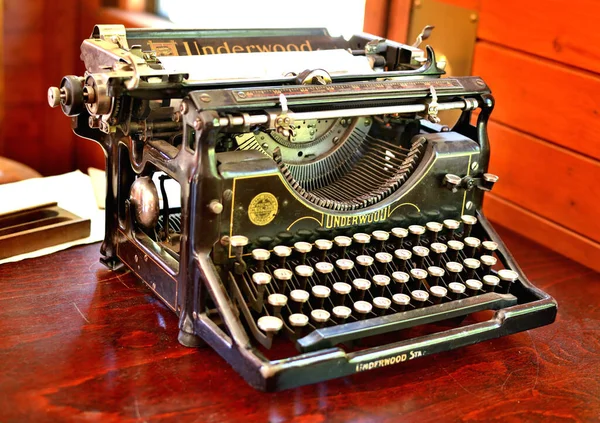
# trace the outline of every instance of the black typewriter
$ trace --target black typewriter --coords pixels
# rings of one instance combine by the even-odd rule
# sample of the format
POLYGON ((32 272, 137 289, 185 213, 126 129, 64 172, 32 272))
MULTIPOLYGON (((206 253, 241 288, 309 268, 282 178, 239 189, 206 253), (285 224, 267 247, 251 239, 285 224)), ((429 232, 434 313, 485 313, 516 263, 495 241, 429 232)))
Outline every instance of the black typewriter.
POLYGON ((404 362, 412 359, 548 324, 556 318, 557 302, 529 282, 481 211, 485 191, 490 191, 499 178, 487 172, 490 150, 486 126, 495 103, 487 84, 479 77, 446 77, 431 48, 419 49, 430 28, 426 28, 413 47, 361 33, 348 39, 332 37, 323 29, 273 30, 130 30, 120 26, 98 25, 81 47, 85 76, 64 76, 59 87, 49 88, 49 103, 71 117, 75 134, 98 142, 105 151, 107 176, 106 229, 101 261, 113 270, 126 265, 179 317, 179 341, 186 346, 210 345, 254 387, 264 390, 280 390, 404 362), (440 123, 440 115, 452 111, 459 117, 451 127, 440 123))

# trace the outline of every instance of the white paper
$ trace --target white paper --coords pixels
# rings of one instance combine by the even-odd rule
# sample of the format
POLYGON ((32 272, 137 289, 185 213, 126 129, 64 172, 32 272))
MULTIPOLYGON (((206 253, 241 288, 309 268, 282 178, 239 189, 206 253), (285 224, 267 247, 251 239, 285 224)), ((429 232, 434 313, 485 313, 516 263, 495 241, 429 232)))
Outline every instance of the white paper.
POLYGON ((104 225, 105 219, 104 210, 98 209, 90 177, 78 171, 66 174, 42 178, 31 179, 4 185, 0 185, 0 214, 7 213, 51 202, 56 202, 58 206, 82 218, 87 218, 91 220, 91 232, 89 237, 0 260, 0 264, 46 255, 77 245, 86 244, 101 241, 104 237, 104 225))

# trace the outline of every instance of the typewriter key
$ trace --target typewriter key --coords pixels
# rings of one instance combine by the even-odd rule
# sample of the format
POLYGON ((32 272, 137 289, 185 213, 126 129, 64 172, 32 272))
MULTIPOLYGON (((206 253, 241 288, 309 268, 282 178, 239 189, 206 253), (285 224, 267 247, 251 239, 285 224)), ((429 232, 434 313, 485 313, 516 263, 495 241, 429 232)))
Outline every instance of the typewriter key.
POLYGON ((410 225, 408 228, 409 233, 411 234, 410 241, 411 241, 413 246, 415 246, 420 245, 421 239, 421 234, 422 236, 425 232, 425 227, 424 227, 420 225, 410 225))
POLYGON ((505 283, 503 284, 505 293, 509 293, 512 285, 518 278, 518 274, 515 272, 511 270, 507 269, 502 269, 498 271, 498 277, 505 283))
POLYGON ((360 301, 364 299, 366 291, 371 287, 371 283, 369 280, 362 278, 358 278, 353 280, 352 284, 357 293, 357 297, 356 299, 360 301))
POLYGON ((429 290, 432 298, 432 302, 435 304, 440 304, 443 300, 443 299, 447 294, 447 289, 441 286, 431 286, 429 290))
POLYGON ((437 222, 427 222, 426 227, 428 234, 430 242, 433 243, 437 241, 437 239, 439 232, 443 229, 443 225, 441 223, 437 222))
POLYGON ((273 271, 273 275, 278 282, 278 287, 279 293, 280 293, 284 294, 286 290, 287 284, 292 278, 294 273, 290 270, 286 269, 276 269, 273 271))
POLYGON ((433 251, 433 254, 431 254, 431 259, 434 266, 440 266, 441 262, 442 256, 447 250, 448 248, 445 244, 437 242, 433 243, 431 243, 429 248, 433 251))
POLYGON ((380 251, 379 252, 383 251, 385 246, 385 242, 389 239, 389 233, 385 231, 380 230, 376 230, 371 233, 372 238, 376 241, 375 244, 376 251, 380 251))
POLYGON ((414 302, 414 304, 416 308, 420 308, 424 306, 424 305, 427 301, 429 297, 429 295, 426 291, 418 289, 419 290, 414 290, 411 292, 411 296, 414 302))
POLYGON ((289 316, 288 320, 290 324, 294 329, 294 333, 296 338, 300 338, 302 336, 303 328, 307 326, 309 320, 307 316, 303 314, 299 313, 294 313, 289 316))
POLYGON ((481 243, 479 239, 474 237, 465 237, 463 241, 466 247, 464 249, 466 257, 471 258, 475 257, 476 250, 478 249, 481 243))
POLYGON ((358 316, 359 320, 363 320, 366 316, 368 314, 372 311, 373 306, 369 303, 361 300, 362 301, 356 301, 354 304, 354 309, 358 314, 358 316))
POLYGON ((439 280, 444 276, 445 272, 441 267, 435 266, 430 266, 429 268, 428 266, 429 282, 430 286, 435 286, 439 285, 439 280))
POLYGON ((297 240, 298 239, 302 241, 309 241, 310 237, 314 234, 313 233, 311 230, 305 229, 299 229, 296 233, 297 240))
POLYGON ((305 264, 306 259, 307 255, 312 249, 312 244, 311 244, 307 242, 299 241, 301 242, 297 242, 294 244, 294 248, 296 251, 298 256, 298 260, 300 264, 305 264))
POLYGON ((483 285, 481 281, 474 279, 469 279, 465 281, 465 283, 467 290, 468 295, 472 296, 477 295, 480 293, 483 285))
POLYGON ((234 256, 239 259, 242 257, 243 253, 243 249, 247 244, 248 246, 249 241, 247 237, 240 235, 235 235, 230 237, 230 244, 233 250, 234 256))
POLYGON ((334 242, 337 248, 337 253, 340 258, 344 258, 346 254, 347 250, 348 247, 352 244, 352 240, 350 237, 344 236, 337 236, 334 238, 334 242))
POLYGON ((305 290, 306 288, 307 283, 308 279, 312 276, 314 272, 313 268, 307 265, 299 265, 295 267, 295 271, 300 289, 305 290))
POLYGON ((358 255, 364 255, 366 250, 366 246, 370 243, 370 235, 363 233, 355 233, 353 236, 353 240, 356 246, 358 255))
POLYGON ((280 243, 287 246, 291 244, 294 237, 294 235, 289 231, 282 231, 277 234, 277 238, 281 241, 280 243))
POLYGON ((342 306, 345 304, 345 300, 347 296, 351 291, 351 287, 348 283, 342 282, 337 282, 333 284, 333 289, 336 294, 336 302, 335 300, 336 305, 342 306))
POLYGON ((373 284, 379 288, 375 291, 376 296, 385 296, 386 288, 389 285, 390 281, 390 277, 387 276, 382 274, 378 274, 373 276, 372 281, 373 279, 373 284))
POLYGON ((480 258, 481 265, 483 274, 486 275, 490 273, 492 267, 497 263, 497 259, 494 257, 490 255, 482 255, 480 258))
POLYGON ((348 259, 340 259, 336 260, 336 266, 339 270, 339 277, 340 281, 345 282, 350 271, 354 266, 354 262, 352 260, 348 259))
POLYGON ((416 268, 423 268, 424 266, 424 262, 425 258, 429 255, 429 250, 427 247, 421 246, 414 246, 412 249, 412 254, 414 259, 414 263, 416 268))
POLYGON ((415 286, 415 289, 420 290, 427 277, 428 273, 424 270, 419 268, 415 268, 410 270, 410 274, 414 282, 413 286, 415 286))
POLYGON ((393 279, 395 283, 394 290, 396 293, 403 293, 406 289, 407 291, 406 284, 410 280, 410 276, 406 273, 401 271, 397 271, 392 273, 392 279, 393 279))
POLYGON ((449 290, 451 294, 451 299, 456 300, 460 299, 466 288, 464 287, 466 286, 461 283, 457 282, 452 282, 448 284, 448 290, 449 290))
POLYGON ((483 241, 481 245, 482 245, 483 250, 485 255, 493 255, 494 251, 496 251, 498 247, 498 243, 491 241, 483 241))
POLYGON ((388 272, 387 271, 389 263, 393 261, 393 257, 391 254, 384 252, 379 252, 375 254, 375 259, 377 262, 377 269, 380 274, 384 274, 388 272))
POLYGON ((373 300, 373 305, 377 312, 378 316, 382 316, 386 314, 387 310, 390 308, 391 304, 391 300, 388 298, 381 296, 379 297, 375 297, 373 300))
POLYGON ((289 295, 291 300, 296 304, 295 308, 297 313, 302 313, 303 306, 309 299, 309 294, 307 291, 299 289, 295 289, 297 290, 292 290, 289 295))
POLYGON ((315 264, 315 269, 317 273, 318 277, 318 280, 321 285, 326 285, 327 283, 328 275, 333 272, 334 268, 334 267, 331 263, 327 262, 319 262, 315 264))
POLYGON ((273 316, 262 316, 257 320, 257 325, 261 331, 265 332, 268 338, 272 339, 277 332, 282 328, 283 324, 282 320, 280 318, 273 316))
POLYGON ((462 249, 463 249, 464 245, 462 242, 455 240, 451 240, 447 242, 448 248, 447 254, 448 254, 449 261, 457 261, 459 253, 462 249))
POLYGON ((333 243, 332 241, 324 239, 317 239, 314 244, 318 252, 317 256, 318 260, 322 262, 326 259, 328 251, 332 249, 333 243))
POLYGON ((279 268, 284 268, 286 263, 286 259, 291 255, 292 251, 290 247, 282 245, 278 245, 273 248, 273 252, 274 254, 277 258, 277 264, 279 268))
POLYGON ((329 288, 325 286, 321 285, 316 285, 312 287, 312 294, 316 299, 315 304, 315 308, 318 309, 323 309, 324 307, 325 299, 329 297, 331 292, 329 288))
POLYGON ((446 239, 449 240, 453 240, 455 236, 455 232, 459 227, 460 223, 458 221, 451 219, 447 219, 443 221, 444 226, 446 230, 446 239))
POLYGON ((336 323, 338 324, 342 324, 346 322, 346 321, 350 316, 352 312, 350 308, 342 305, 343 306, 337 306, 332 309, 332 313, 335 318, 336 323))
POLYGON ((475 216, 469 215, 464 215, 460 217, 463 224, 463 231, 462 235, 463 239, 470 236, 471 233, 474 225, 477 223, 477 219, 475 216))
POLYGON ((252 280, 256 286, 257 292, 256 299, 256 303, 254 307, 257 310, 261 310, 263 305, 265 288, 271 281, 271 276, 267 273, 261 272, 257 272, 252 275, 252 280))
POLYGON ((315 327, 318 329, 323 327, 329 319, 330 317, 330 313, 325 310, 320 309, 316 309, 311 311, 311 317, 314 322, 315 322, 315 327))
POLYGON ((446 269, 448 273, 448 276, 449 282, 454 282, 457 280, 458 274, 462 272, 463 271, 463 267, 460 263, 451 261, 451 262, 446 263, 446 269))
POLYGON ((365 255, 358 255, 355 260, 358 266, 357 265, 358 274, 360 278, 364 278, 367 277, 370 266, 373 264, 374 260, 372 257, 365 255))
POLYGON ((410 298, 407 294, 397 293, 392 296, 392 300, 395 305, 396 305, 396 309, 400 312, 404 311, 409 304, 410 304, 410 298))
POLYGON ((282 307, 284 307, 287 303, 287 296, 286 296, 282 294, 273 294, 269 295, 267 300, 269 304, 272 308, 273 315, 277 317, 280 317, 282 307))
POLYGON ((265 262, 269 260, 270 256, 270 252, 268 250, 264 249, 253 249, 252 252, 252 256, 255 262, 255 270, 258 272, 263 272, 264 270, 265 262))
POLYGON ((396 227, 391 229, 391 233, 393 238, 394 248, 396 249, 400 249, 403 247, 403 243, 404 239, 408 236, 408 230, 404 228, 400 228, 396 227))
POLYGON ((499 278, 493 275, 487 275, 483 276, 482 281, 483 279, 484 290, 487 292, 494 292, 497 288, 499 284, 500 280, 499 278))
POLYGON ((475 276, 475 272, 480 266, 480 261, 476 259, 472 258, 468 258, 463 261, 464 268, 465 267, 466 268, 466 272, 465 279, 471 279, 475 276))
POLYGON ((407 270, 406 269, 407 262, 411 259, 412 255, 412 254, 409 250, 403 249, 397 249, 399 250, 395 250, 394 255, 397 264, 398 270, 403 271, 407 270))

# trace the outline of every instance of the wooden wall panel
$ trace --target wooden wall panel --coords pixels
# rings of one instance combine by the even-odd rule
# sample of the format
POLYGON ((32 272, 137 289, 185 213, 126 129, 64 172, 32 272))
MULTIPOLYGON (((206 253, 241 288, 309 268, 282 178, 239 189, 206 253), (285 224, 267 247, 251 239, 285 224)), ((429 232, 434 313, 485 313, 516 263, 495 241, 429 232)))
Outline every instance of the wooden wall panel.
POLYGON ((600 272, 600 244, 594 242, 565 228, 498 196, 490 193, 485 197, 484 212, 491 221, 512 229, 533 240, 561 254, 600 272))
MULTIPOLYGON (((600 162, 551 144, 496 123, 489 124, 489 133, 492 151, 490 166, 490 172, 500 175, 500 179, 494 188, 494 194, 517 204, 523 208, 600 243, 600 203, 600 184, 596 183, 600 174, 600 162)), ((515 227, 518 231, 527 232, 527 227, 515 227)))
POLYGON ((487 40, 536 55, 552 59, 572 66, 600 72, 600 34, 597 30, 600 5, 599 0, 538 0, 525 2, 521 0, 482 0, 478 36, 482 39, 487 40))
POLYGON ((66 172, 74 169, 74 137, 71 131, 70 122, 59 110, 52 110, 47 104, 46 92, 49 86, 59 84, 63 75, 75 73, 75 63, 79 60, 75 44, 79 29, 79 11, 82 4, 76 0, 4 0, 4 78, 6 90, 4 97, 5 117, 2 130, 1 149, 3 155, 24 163, 46 175, 66 172))
POLYGON ((387 32, 389 11, 389 0, 366 0, 365 7, 365 12, 363 30, 368 33, 383 37, 385 37, 387 32))
POLYGON ((600 103, 598 99, 600 95, 600 80, 597 76, 525 54, 480 41, 476 47, 473 74, 482 76, 492 89, 497 102, 493 115, 493 119, 520 130, 600 160, 600 103))

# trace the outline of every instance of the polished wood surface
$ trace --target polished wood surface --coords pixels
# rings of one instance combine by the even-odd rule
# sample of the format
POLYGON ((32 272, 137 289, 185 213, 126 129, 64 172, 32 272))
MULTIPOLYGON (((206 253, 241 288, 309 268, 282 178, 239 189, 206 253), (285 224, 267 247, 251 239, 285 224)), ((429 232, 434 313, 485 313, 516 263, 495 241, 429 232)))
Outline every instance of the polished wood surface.
POLYGON ((303 422, 425 422, 460 421, 479 422, 500 421, 579 422, 600 420, 600 274, 499 227, 500 233, 529 277, 559 301, 558 321, 549 326, 390 367, 293 390, 268 394, 253 390, 211 349, 188 349, 177 344, 177 318, 130 274, 111 272, 98 263, 98 244, 80 247, 50 256, 0 267, 0 421, 82 421, 303 422))

